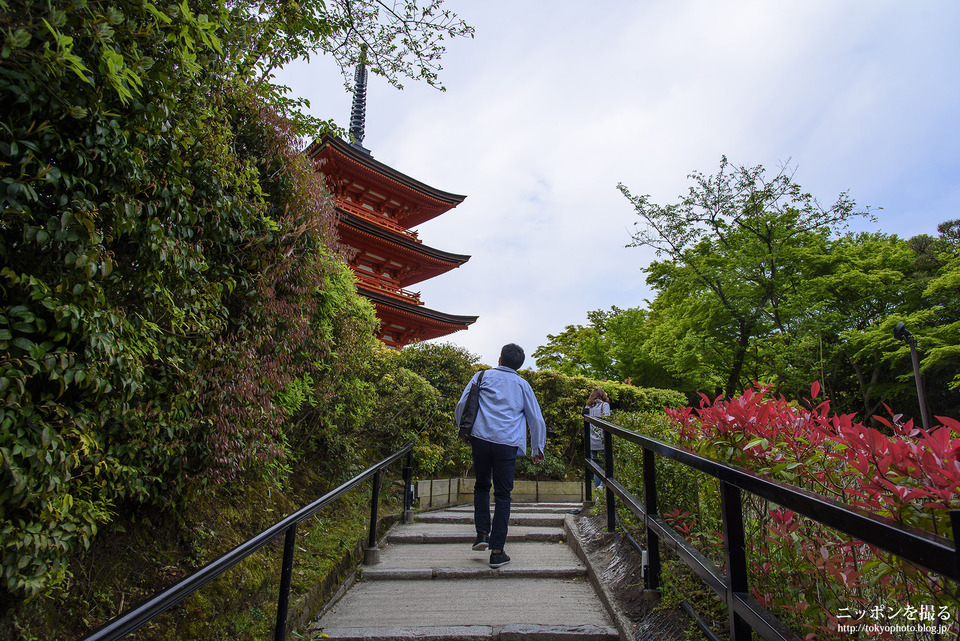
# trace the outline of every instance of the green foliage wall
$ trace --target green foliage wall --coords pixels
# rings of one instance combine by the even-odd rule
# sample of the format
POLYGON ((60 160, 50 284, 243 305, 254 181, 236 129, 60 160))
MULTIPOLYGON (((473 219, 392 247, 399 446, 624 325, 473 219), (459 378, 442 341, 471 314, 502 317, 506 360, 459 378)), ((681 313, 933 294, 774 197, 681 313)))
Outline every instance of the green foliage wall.
POLYGON ((322 381, 332 367, 333 351, 350 352, 350 344, 368 342, 374 316, 360 299, 332 244, 333 213, 317 173, 298 152, 298 131, 291 121, 229 71, 231 44, 220 41, 227 16, 194 13, 186 3, 159 8, 144 3, 27 3, 3 7, 0 91, 4 106, 1 149, 0 392, 4 398, 0 418, 0 541, 3 547, 3 589, 12 595, 34 594, 63 576, 63 559, 94 536, 121 509, 152 503, 175 504, 185 492, 221 484, 284 459, 292 434, 285 431, 288 412, 276 399, 307 374, 322 381))
MULTIPOLYGON (((417 374, 396 368, 373 341, 374 310, 355 290, 353 277, 336 250, 333 209, 316 170, 300 153, 303 138, 316 136, 322 123, 300 111, 306 104, 273 83, 272 70, 293 59, 327 51, 346 70, 363 54, 369 68, 397 86, 402 75, 442 88, 437 76, 445 38, 471 35, 473 30, 435 0, 388 6, 362 0, 333 3, 180 2, 0 0, 0 513, 0 614, 0 637, 8 632, 6 614, 26 598, 71 585, 69 566, 106 526, 115 532, 143 512, 180 522, 177 512, 200 494, 213 503, 254 486, 279 491, 326 471, 330 482, 415 433, 435 413, 436 392, 417 374)), ((184 527, 185 547, 197 541, 184 527)))

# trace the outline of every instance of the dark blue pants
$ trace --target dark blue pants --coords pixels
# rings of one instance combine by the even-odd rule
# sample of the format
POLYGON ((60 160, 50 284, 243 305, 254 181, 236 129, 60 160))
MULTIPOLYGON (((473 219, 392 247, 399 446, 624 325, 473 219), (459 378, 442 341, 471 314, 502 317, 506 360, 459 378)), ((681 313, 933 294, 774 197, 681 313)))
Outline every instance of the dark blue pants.
MULTIPOLYGON (((604 455, 603 457, 604 450, 597 450, 591 449, 591 458, 596 461, 602 468, 605 464, 604 455)), ((594 474, 593 477, 595 487, 599 489, 603 484, 601 478, 594 474)))
POLYGON ((511 499, 510 495, 513 489, 517 455, 517 448, 513 446, 497 444, 475 438, 471 438, 474 467, 476 476, 474 495, 475 524, 477 532, 486 532, 490 534, 489 544, 491 550, 504 550, 510 513, 511 499), (491 485, 494 489, 495 507, 491 528, 490 501, 490 493, 491 485))

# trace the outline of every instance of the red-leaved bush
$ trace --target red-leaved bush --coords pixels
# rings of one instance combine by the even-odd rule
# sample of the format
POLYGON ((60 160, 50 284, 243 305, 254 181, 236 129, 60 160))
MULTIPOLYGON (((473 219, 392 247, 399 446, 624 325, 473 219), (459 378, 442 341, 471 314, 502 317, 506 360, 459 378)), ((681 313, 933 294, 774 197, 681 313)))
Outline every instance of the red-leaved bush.
MULTIPOLYGON (((666 411, 678 430, 678 443, 710 458, 733 464, 940 536, 952 537, 949 512, 960 507, 960 421, 947 417, 936 417, 939 423, 928 431, 898 417, 874 417, 888 433, 857 422, 854 415, 832 415, 828 401, 802 408, 759 387, 729 400, 701 398, 700 407, 666 411)), ((960 612, 960 590, 954 582, 916 567, 754 496, 746 500, 746 515, 754 527, 748 529, 753 595, 760 603, 775 610, 792 625, 804 627, 808 639, 848 637, 854 626, 871 626, 869 637, 937 639, 936 629, 949 630, 951 639, 957 635, 960 612)), ((701 545, 713 538, 694 535, 694 513, 678 510, 667 517, 688 539, 701 545)), ((811 398, 819 396, 819 384, 812 385, 811 398)))

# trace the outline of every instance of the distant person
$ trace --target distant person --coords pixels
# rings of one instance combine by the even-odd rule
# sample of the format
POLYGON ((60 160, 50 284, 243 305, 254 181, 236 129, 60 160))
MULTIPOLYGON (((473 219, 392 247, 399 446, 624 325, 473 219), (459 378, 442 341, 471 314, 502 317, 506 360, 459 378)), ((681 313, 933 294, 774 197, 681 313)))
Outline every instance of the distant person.
MULTIPOLYGON (((513 343, 503 346, 497 367, 484 372, 480 387, 479 406, 471 437, 463 440, 471 445, 476 479, 474 493, 474 513, 477 536, 472 550, 479 551, 490 549, 489 567, 497 568, 511 562, 504 550, 509 520, 517 457, 526 453, 528 427, 531 439, 532 462, 536 465, 543 461, 546 433, 546 427, 538 402, 530 385, 517 372, 524 362, 525 354, 521 347, 513 343), (495 500, 495 508, 491 528, 490 501, 491 476, 495 500)), ((455 411, 455 419, 458 424, 474 379, 466 386, 455 411)))
MULTIPOLYGON (((611 413, 611 408, 607 394, 600 388, 596 388, 591 393, 588 398, 583 414, 598 418, 603 418, 611 413)), ((604 449, 603 430, 596 425, 590 424, 590 457, 595 460, 600 460, 600 454, 604 449)), ((599 489, 602 484, 600 477, 593 475, 595 487, 599 489)))

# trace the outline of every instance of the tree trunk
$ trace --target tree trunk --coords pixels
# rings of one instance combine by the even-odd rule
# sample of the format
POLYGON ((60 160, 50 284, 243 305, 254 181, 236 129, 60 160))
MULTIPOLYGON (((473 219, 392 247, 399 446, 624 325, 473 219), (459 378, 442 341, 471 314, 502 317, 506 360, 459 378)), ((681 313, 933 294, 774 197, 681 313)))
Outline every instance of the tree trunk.
POLYGON ((725 388, 725 395, 727 399, 732 398, 739 389, 739 381, 742 370, 749 345, 750 331, 741 325, 739 340, 737 350, 735 354, 730 373, 725 388))

